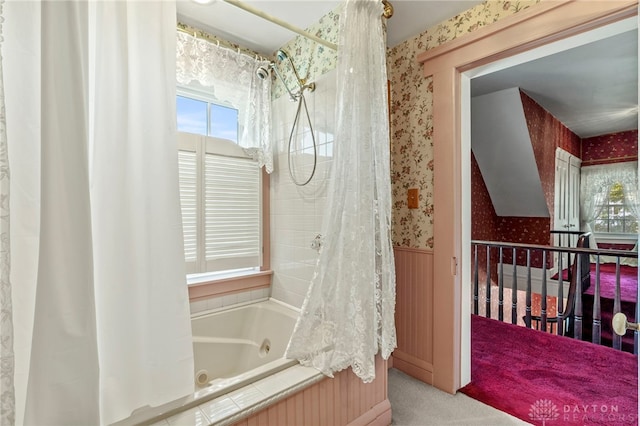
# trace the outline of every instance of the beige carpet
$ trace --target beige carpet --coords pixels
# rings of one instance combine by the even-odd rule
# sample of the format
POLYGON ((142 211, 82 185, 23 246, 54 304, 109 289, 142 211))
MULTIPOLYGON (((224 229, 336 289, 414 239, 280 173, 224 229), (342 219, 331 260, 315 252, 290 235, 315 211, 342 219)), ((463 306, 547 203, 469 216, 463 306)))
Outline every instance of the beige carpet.
POLYGON ((388 394, 392 409, 392 425, 403 426, 475 425, 482 426, 515 425, 526 425, 527 423, 459 393, 455 395, 451 395, 419 381, 403 373, 393 367, 389 370, 388 389, 388 394))

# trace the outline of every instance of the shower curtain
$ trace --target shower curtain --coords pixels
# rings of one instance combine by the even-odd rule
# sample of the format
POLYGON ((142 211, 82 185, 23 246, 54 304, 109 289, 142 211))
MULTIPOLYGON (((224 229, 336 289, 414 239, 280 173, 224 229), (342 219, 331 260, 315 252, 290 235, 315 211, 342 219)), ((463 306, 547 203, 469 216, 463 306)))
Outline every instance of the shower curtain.
POLYGON ((11 263, 10 258, 10 219, 9 215, 10 201, 10 172, 7 148, 6 119, 5 109, 4 80, 2 69, 3 59, 1 49, 3 42, 3 1, 0 0, 0 425, 13 425, 15 421, 14 361, 12 292, 10 278, 11 263))
POLYGON ((365 383, 375 379, 375 356, 379 351, 386 360, 396 346, 394 318, 395 300, 395 271, 390 233, 391 213, 389 125, 388 120, 386 55, 381 16, 383 8, 380 0, 347 0, 340 18, 337 76, 337 103, 332 176, 329 190, 327 220, 323 226, 324 242, 309 289, 285 356, 297 359, 303 364, 315 367, 328 376, 349 366, 365 383))
POLYGON ((128 2, 47 1, 41 2, 10 2, 5 5, 5 62, 8 159, 14 173, 11 182, 11 280, 14 292, 16 424, 109 424, 129 416, 134 409, 162 404, 193 392, 193 361, 187 289, 185 279, 179 200, 175 119, 175 4, 171 2, 128 2))

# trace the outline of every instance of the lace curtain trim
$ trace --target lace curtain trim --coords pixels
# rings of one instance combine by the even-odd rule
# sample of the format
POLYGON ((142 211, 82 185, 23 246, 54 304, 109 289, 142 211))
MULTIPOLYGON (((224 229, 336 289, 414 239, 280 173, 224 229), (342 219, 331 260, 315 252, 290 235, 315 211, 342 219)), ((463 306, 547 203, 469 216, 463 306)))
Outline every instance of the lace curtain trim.
POLYGON ((180 85, 193 87, 196 82, 211 96, 219 102, 233 107, 239 111, 239 145, 244 148, 247 154, 269 173, 273 172, 273 157, 270 132, 271 102, 271 79, 260 79, 256 72, 259 67, 269 68, 269 61, 251 57, 245 54, 231 50, 181 32, 177 32, 177 62, 176 79, 180 85))

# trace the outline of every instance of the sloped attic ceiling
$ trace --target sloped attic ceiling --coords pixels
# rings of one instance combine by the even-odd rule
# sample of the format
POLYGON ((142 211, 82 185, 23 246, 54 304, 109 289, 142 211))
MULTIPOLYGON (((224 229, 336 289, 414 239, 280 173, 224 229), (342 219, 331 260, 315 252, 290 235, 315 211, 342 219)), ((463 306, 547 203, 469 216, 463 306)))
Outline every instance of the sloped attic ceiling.
POLYGON ((527 217, 550 217, 549 211, 546 203, 522 104, 519 88, 515 87, 471 98, 471 118, 472 150, 477 161, 497 215, 502 216, 527 217))

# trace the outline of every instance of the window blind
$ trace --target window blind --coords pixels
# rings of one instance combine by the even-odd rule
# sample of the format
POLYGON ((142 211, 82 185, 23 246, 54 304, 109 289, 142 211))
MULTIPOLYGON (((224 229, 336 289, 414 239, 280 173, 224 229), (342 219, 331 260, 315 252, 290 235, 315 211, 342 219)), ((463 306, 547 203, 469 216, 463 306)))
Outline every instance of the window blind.
POLYGON ((260 266, 261 256, 261 189, 260 170, 254 160, 230 155, 228 141, 197 135, 187 135, 182 137, 179 146, 180 198, 183 218, 185 257, 188 273, 201 273, 260 266))
POLYGON ((198 233, 198 210, 197 157, 196 152, 184 151, 180 150, 178 154, 179 174, 180 198, 182 217, 184 240, 184 250, 187 273, 193 273, 198 272, 197 263, 198 233))
POLYGON ((207 153, 205 157, 205 233, 206 237, 205 250, 207 269, 214 270, 243 268, 259 265, 260 253, 260 188, 259 169, 252 159, 226 157, 207 153))

